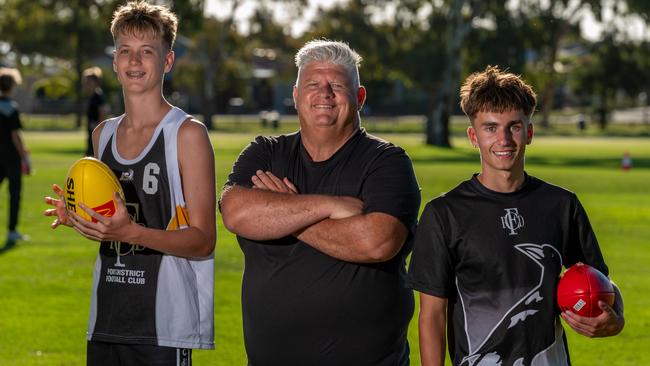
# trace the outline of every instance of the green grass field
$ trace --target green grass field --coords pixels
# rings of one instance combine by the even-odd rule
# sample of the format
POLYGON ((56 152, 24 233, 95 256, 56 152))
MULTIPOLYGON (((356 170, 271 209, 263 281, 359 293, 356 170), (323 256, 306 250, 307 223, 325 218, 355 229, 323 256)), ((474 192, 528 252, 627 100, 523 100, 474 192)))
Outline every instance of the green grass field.
MULTIPOLYGON (((0 365, 85 365, 85 335, 90 296, 92 270, 98 245, 84 239, 68 228, 49 229, 50 219, 42 216, 44 196, 50 194, 50 183, 62 184, 69 165, 82 154, 84 137, 81 132, 26 132, 25 138, 31 150, 35 174, 25 179, 24 184, 20 230, 32 237, 31 241, 19 243, 16 247, 0 252, 0 365)), ((646 292, 650 284, 650 138, 562 137, 543 136, 535 140, 528 150, 528 173, 575 191, 587 209, 614 279, 618 284, 625 299, 627 324, 622 334, 611 339, 587 339, 569 331, 570 349, 574 365, 650 365, 650 299, 646 292), (631 152, 635 167, 624 173, 618 166, 624 150, 631 152)), ((216 255, 215 322, 217 350, 194 352, 195 365, 246 365, 241 329, 240 288, 242 269, 242 255, 233 235, 225 230, 219 216, 216 255)), ((454 138, 455 149, 442 149, 425 146, 419 134, 378 134, 406 148, 413 159, 424 202, 453 187, 479 169, 477 152, 461 138, 454 138)), ((221 187, 234 159, 256 133, 252 131, 244 133, 212 133, 217 161, 217 185, 221 187)), ((6 237, 7 189, 5 183, 0 190, 0 238, 6 237)), ((411 322, 410 333, 413 365, 419 365, 416 322, 411 322)))

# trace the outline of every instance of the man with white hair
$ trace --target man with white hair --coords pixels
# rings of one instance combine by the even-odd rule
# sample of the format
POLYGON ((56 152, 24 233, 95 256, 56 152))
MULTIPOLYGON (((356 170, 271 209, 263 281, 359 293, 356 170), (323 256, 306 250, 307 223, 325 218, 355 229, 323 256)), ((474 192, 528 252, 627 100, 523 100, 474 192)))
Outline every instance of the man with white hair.
POLYGON ((409 365, 409 350, 406 336, 414 305, 412 292, 405 287, 405 259, 412 247, 411 240, 420 203, 420 193, 410 160, 402 148, 368 134, 360 125, 359 111, 365 102, 366 90, 360 84, 358 70, 361 57, 345 43, 317 39, 306 44, 296 55, 298 74, 293 96, 301 128, 295 133, 273 137, 258 137, 243 151, 234 165, 221 197, 220 206, 225 226, 236 234, 245 257, 245 268, 242 285, 244 335, 249 365, 409 365))

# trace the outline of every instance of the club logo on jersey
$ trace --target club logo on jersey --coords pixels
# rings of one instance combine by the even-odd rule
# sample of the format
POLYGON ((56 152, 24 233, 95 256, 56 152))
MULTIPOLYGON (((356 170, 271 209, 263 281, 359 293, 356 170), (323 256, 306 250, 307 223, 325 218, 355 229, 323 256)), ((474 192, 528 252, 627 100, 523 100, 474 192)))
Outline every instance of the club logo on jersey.
MULTIPOLYGON (((121 262, 121 257, 134 254, 138 251, 143 251, 144 247, 140 245, 135 244, 123 243, 119 241, 111 241, 110 246, 111 249, 115 250, 116 254, 116 261, 114 265, 116 267, 125 267, 125 264, 121 262)), ((139 219, 139 204, 135 203, 130 203, 126 203, 128 213, 132 221, 138 223, 139 219)))
POLYGON ((132 169, 128 169, 128 171, 126 171, 122 172, 120 176, 119 181, 124 182, 129 182, 133 180, 133 177, 134 173, 132 169))
POLYGON ((516 235, 518 230, 524 226, 524 220, 523 216, 519 215, 517 208, 506 208, 508 209, 503 210, 507 212, 504 216, 500 217, 502 224, 502 228, 509 230, 509 235, 516 235))
POLYGON ((112 241, 110 248, 116 251, 116 263, 113 265, 116 267, 125 267, 125 264, 120 261, 121 257, 129 255, 135 254, 136 251, 141 251, 145 248, 139 245, 134 245, 126 243, 123 243, 119 241, 112 241))

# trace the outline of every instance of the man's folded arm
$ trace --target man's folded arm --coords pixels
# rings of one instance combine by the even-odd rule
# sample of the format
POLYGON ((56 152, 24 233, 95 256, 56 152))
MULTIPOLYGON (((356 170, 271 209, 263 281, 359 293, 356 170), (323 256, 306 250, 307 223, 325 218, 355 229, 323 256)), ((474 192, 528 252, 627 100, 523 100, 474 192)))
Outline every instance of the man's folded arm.
POLYGON ((236 185, 225 187, 220 202, 220 208, 224 223, 228 230, 240 236, 254 240, 268 240, 277 239, 291 235, 313 224, 328 218, 336 211, 340 211, 353 204, 354 198, 319 195, 308 195, 280 193, 267 190, 247 188, 236 185))
POLYGON ((320 221, 296 233, 298 239, 320 251, 338 259, 352 262, 365 263, 371 263, 388 261, 398 254, 407 239, 408 229, 400 220, 388 214, 376 212, 339 219, 328 219, 320 221))

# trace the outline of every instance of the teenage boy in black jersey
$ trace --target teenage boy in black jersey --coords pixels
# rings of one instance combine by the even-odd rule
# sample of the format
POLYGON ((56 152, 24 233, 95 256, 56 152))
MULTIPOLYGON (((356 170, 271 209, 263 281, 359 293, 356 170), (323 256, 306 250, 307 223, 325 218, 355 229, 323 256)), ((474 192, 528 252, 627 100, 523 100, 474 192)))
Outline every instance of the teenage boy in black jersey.
MULTIPOLYGON (((125 114, 102 122, 93 132, 94 155, 103 161, 116 173, 125 194, 125 202, 116 195, 117 207, 113 217, 104 217, 81 205, 97 222, 86 221, 72 211, 65 212, 62 199, 47 198, 46 202, 56 207, 46 211, 46 215, 57 217, 51 227, 63 224, 70 226, 87 238, 101 242, 95 269, 88 332, 87 359, 88 365, 188 365, 191 361, 191 349, 212 349, 214 345, 213 311, 215 223, 216 200, 213 150, 205 126, 166 101, 162 93, 163 76, 172 69, 174 54, 172 49, 177 27, 177 17, 165 7, 138 1, 121 6, 114 14, 111 30, 115 43, 113 66, 123 90, 125 106, 125 114)), ((54 190, 61 197, 61 189, 55 185, 54 190)))
POLYGON ((361 58, 346 43, 319 40, 308 42, 296 55, 298 74, 293 94, 301 131, 276 137, 258 137, 242 152, 233 168, 221 198, 221 210, 225 226, 236 234, 245 257, 245 269, 242 282, 242 298, 244 337, 249 365, 311 365, 407 366, 409 362, 407 327, 413 312, 413 293, 405 284, 405 259, 411 248, 411 240, 420 203, 420 195, 411 162, 403 149, 369 134, 361 127, 359 112, 365 100, 365 88, 360 85, 358 69, 361 58))
MULTIPOLYGON (((470 142, 480 150, 481 172, 426 205, 418 225, 409 272, 409 282, 420 294, 419 334, 422 365, 444 365, 446 330, 449 340, 449 351, 454 365, 540 365, 557 366, 570 364, 565 338, 555 303, 555 291, 562 268, 580 261, 591 265, 607 275, 608 271, 586 214, 575 194, 529 175, 524 171, 524 152, 533 137, 533 127, 530 118, 536 105, 536 94, 520 77, 500 70, 496 67, 487 67, 485 71, 470 75, 461 88, 461 107, 472 123, 467 131, 470 142)), ((618 290, 613 308, 600 301, 603 314, 594 318, 582 317, 569 312, 560 315, 577 332, 589 337, 604 337, 618 334, 624 326, 622 299, 618 290)))

